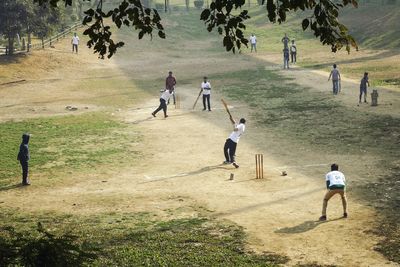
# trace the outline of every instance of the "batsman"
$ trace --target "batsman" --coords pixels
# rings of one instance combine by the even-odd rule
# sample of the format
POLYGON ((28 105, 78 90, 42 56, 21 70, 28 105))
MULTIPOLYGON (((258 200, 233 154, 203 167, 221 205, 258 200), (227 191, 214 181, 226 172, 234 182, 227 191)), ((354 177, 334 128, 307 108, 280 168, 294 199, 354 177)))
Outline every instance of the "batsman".
POLYGON ((223 99, 221 99, 229 115, 230 120, 233 125, 233 131, 228 138, 225 143, 224 148, 225 161, 222 163, 227 164, 232 164, 235 168, 239 168, 239 165, 237 164, 235 160, 235 156, 237 145, 241 136, 244 133, 246 120, 243 118, 240 119, 239 124, 236 123, 231 114, 226 103, 223 99))

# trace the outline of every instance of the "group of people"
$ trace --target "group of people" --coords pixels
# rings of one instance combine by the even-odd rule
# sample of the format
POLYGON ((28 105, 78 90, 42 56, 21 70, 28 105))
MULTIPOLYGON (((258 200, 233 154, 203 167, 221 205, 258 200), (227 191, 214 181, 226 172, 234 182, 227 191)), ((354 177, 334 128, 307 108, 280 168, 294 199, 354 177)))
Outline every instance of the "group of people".
MULTIPOLYGON (((332 69, 328 78, 328 81, 332 79, 332 90, 334 95, 337 95, 341 90, 341 76, 336 64, 333 64, 333 69, 332 69)), ((359 105, 361 102, 362 104, 362 99, 363 97, 364 103, 367 103, 367 88, 370 86, 368 72, 364 72, 364 74, 360 82, 359 105)))
POLYGON ((290 59, 292 64, 296 64, 297 58, 297 46, 294 39, 292 40, 290 40, 286 33, 285 34, 281 41, 282 42, 284 46, 283 51, 283 62, 284 60, 283 68, 285 69, 289 69, 289 61, 290 59), (291 44, 289 48, 289 42, 291 41, 291 44))
MULTIPOLYGON (((246 120, 243 118, 241 118, 238 124, 230 115, 230 120, 233 126, 233 132, 229 136, 225 143, 224 148, 224 153, 225 159, 224 164, 232 164, 235 168, 239 168, 239 165, 236 163, 235 158, 236 147, 241 135, 244 133, 246 120)), ((164 90, 161 90, 160 103, 157 109, 152 112, 151 114, 154 118, 159 111, 163 110, 164 114, 164 118, 168 118, 167 110, 167 106, 172 95, 174 100, 174 104, 176 104, 175 99, 175 91, 176 79, 173 75, 172 71, 170 71, 166 79, 165 88, 164 90)), ((205 76, 200 86, 200 90, 199 97, 201 93, 203 97, 203 111, 211 111, 211 105, 210 101, 211 93, 211 85, 206 76, 205 76)))

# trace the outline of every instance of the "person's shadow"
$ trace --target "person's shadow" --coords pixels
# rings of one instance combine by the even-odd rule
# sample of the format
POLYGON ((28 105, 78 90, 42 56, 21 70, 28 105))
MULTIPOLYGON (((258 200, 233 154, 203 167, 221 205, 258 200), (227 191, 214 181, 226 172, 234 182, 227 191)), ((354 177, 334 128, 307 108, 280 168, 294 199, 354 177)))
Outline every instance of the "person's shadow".
POLYGON ((17 184, 4 186, 2 187, 0 187, 0 191, 5 191, 18 188, 22 187, 24 186, 20 183, 17 184))
POLYGON ((291 227, 286 227, 275 231, 275 233, 293 234, 302 233, 309 231, 324 223, 326 223, 339 220, 343 218, 337 218, 335 219, 324 221, 306 221, 298 225, 291 227))

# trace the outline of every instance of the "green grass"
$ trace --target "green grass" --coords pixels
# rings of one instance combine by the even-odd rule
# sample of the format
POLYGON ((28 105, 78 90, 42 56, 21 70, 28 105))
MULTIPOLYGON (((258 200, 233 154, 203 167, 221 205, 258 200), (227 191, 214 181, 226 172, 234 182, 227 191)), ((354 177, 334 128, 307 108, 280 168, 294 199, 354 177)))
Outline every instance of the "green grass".
POLYGON ((80 171, 103 164, 110 163, 117 163, 122 159, 133 156, 139 153, 133 149, 132 143, 140 141, 140 135, 132 136, 120 131, 129 127, 117 121, 110 116, 99 113, 87 113, 82 115, 48 118, 32 119, 20 122, 7 122, 0 124, 0 159, 0 185, 8 184, 17 177, 19 182, 20 168, 16 159, 19 148, 22 133, 28 132, 32 135, 29 146, 31 155, 30 166, 32 172, 36 172, 44 175, 56 172, 60 173, 64 173, 68 170, 80 171))
MULTIPOLYGON (((14 233, 7 231, 0 231, 0 241, 4 240, 9 243, 16 242, 13 238, 21 239, 21 235, 30 244, 31 250, 40 250, 39 244, 48 243, 64 242, 65 250, 73 244, 87 253, 94 253, 91 258, 82 259, 81 266, 230 266, 277 266, 288 261, 287 257, 271 253, 265 253, 257 254, 246 249, 246 236, 242 228, 225 221, 217 221, 204 218, 197 218, 160 221, 153 218, 151 214, 145 213, 100 214, 92 217, 61 216, 56 214, 49 216, 50 214, 37 215, 34 219, 25 219, 21 222, 21 216, 6 212, 7 216, 3 213, 1 226, 2 230, 11 228, 5 224, 12 219, 18 228, 14 233), (40 238, 44 239, 35 230, 39 220, 46 231, 55 236, 48 238, 52 242, 36 242, 40 238), (64 236, 73 236, 68 240, 64 236)), ((60 247, 58 252, 73 257, 60 247)), ((15 263, 22 262, 18 258, 15 263)), ((66 258, 66 262, 72 260, 66 258)))

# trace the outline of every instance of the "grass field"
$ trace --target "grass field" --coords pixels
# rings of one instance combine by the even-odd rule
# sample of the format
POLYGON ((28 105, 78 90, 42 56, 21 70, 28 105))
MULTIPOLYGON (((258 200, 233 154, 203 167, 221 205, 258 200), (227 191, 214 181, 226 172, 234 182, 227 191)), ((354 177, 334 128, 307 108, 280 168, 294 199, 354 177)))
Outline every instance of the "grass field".
MULTIPOLYGON (((137 196, 119 193, 104 196, 100 193, 112 179, 122 179, 119 175, 127 165, 134 165, 128 172, 133 176, 137 171, 137 165, 144 164, 153 157, 165 159, 147 151, 146 136, 150 134, 139 129, 139 125, 124 122, 114 114, 116 108, 127 108, 157 95, 167 70, 172 66, 179 75, 179 85, 190 86, 199 83, 203 75, 211 74, 212 83, 220 94, 235 102, 249 106, 251 126, 258 127, 262 133, 261 147, 278 159, 293 159, 294 150, 301 158, 300 163, 341 158, 351 179, 349 191, 367 206, 375 207, 386 220, 378 223, 374 234, 384 237, 376 248, 389 259, 399 263, 399 227, 397 210, 400 206, 398 193, 400 120, 397 115, 379 114, 364 110, 360 112, 331 97, 329 93, 317 92, 298 84, 293 80, 284 80, 279 71, 265 69, 265 62, 249 57, 246 53, 234 55, 224 53, 219 38, 199 29, 198 12, 170 14, 166 21, 170 35, 167 40, 137 42, 128 30, 118 36, 128 41, 125 48, 120 51, 116 62, 124 62, 134 53, 136 62, 117 65, 121 76, 104 80, 95 77, 107 74, 108 70, 89 70, 85 75, 93 75, 93 80, 80 80, 68 95, 80 90, 94 96, 75 100, 102 106, 100 110, 75 115, 51 116, 0 123, 0 191, 7 199, 7 204, 0 200, 0 244, 9 250, 0 255, 0 265, 30 264, 40 266, 46 260, 44 251, 53 248, 54 253, 58 253, 75 266, 275 266, 287 264, 290 259, 282 254, 253 252, 248 245, 248 236, 242 227, 228 220, 216 219, 213 214, 196 204, 189 205, 184 212, 179 208, 169 208, 160 212, 146 211, 132 211, 128 206, 139 206, 147 200, 136 191, 137 196), (51 195, 58 204, 59 210, 44 202, 41 208, 39 203, 23 204, 25 191, 14 192, 20 172, 16 156, 21 132, 31 132, 31 169, 35 182, 29 189, 37 190, 40 195, 50 194, 52 190, 60 190, 60 197, 51 195), (84 193, 67 198, 61 191, 71 192, 74 184, 81 185, 87 179, 90 184, 84 193), (11 194, 16 194, 14 203, 9 203, 11 194), (99 177, 108 177, 106 181, 96 181, 99 177)), ((311 37, 292 29, 298 21, 295 17, 284 27, 264 25, 261 12, 257 10, 248 30, 255 33, 262 41, 259 50, 278 52, 280 38, 285 31, 299 39, 298 44, 307 47, 306 54, 313 50, 324 51, 311 37)), ((311 60, 301 63, 308 68, 326 69, 328 65, 311 60)), ((390 66, 383 65, 379 72, 383 80, 391 76, 390 66)), ((360 70, 349 66, 342 69, 347 74, 356 76, 360 70)), ((9 68, 3 79, 8 81, 20 64, 15 64, 15 71, 9 68)), ((361 57, 357 65, 373 62, 378 71, 378 64, 361 57)), ((316 262, 297 266, 323 266, 316 262)), ((34 195, 33 203, 41 197, 34 195)), ((321 58, 320 62, 326 62, 327 58, 321 58)), ((378 55, 376 61, 382 62, 378 55)))

